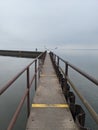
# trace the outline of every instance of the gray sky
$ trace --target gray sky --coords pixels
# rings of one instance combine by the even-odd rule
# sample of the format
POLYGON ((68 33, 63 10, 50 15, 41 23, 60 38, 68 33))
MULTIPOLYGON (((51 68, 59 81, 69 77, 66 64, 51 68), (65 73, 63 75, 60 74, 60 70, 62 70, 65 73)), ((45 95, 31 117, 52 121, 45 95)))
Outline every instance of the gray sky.
POLYGON ((53 48, 57 47, 60 49, 76 49, 87 48, 94 49, 92 48, 98 49, 98 0, 0 0, 0 49, 13 49, 32 50, 36 48, 44 49, 44 45, 48 48, 53 48))

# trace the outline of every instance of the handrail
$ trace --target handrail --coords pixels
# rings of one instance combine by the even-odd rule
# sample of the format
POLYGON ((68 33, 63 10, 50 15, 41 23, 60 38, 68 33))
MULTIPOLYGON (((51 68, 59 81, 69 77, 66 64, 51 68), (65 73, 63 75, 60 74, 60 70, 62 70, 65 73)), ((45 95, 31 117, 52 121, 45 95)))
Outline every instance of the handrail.
POLYGON ((81 70, 77 67, 68 62, 63 60, 63 59, 58 56, 57 56, 60 60, 66 64, 68 64, 68 66, 69 66, 76 71, 85 77, 89 80, 93 82, 94 84, 98 85, 98 80, 97 80, 93 77, 90 75, 86 73, 82 70, 81 70))
POLYGON ((68 64, 69 66, 78 72, 85 77, 91 81, 95 84, 98 85, 98 80, 95 79, 95 78, 88 74, 83 71, 82 71, 77 67, 76 67, 73 65, 69 63, 68 64))
POLYGON ((68 82, 69 82, 73 89, 81 100, 82 102, 90 113, 93 118, 96 122, 98 125, 98 115, 88 102, 81 94, 76 88, 72 81, 67 77, 68 82))
POLYGON ((27 69, 28 68, 38 59, 42 56, 45 52, 41 54, 36 58, 35 58, 33 62, 32 62, 23 69, 20 71, 22 72, 20 72, 12 79, 5 85, 0 89, 0 96, 3 92, 4 94, 4 90, 5 92, 7 88, 8 90, 9 86, 13 85, 11 84, 15 82, 14 81, 20 77, 27 69))
POLYGON ((98 125, 98 115, 92 107, 81 94, 76 88, 72 81, 69 79, 68 74, 68 67, 70 67, 74 70, 82 75, 90 81, 97 85, 98 85, 98 80, 97 80, 91 76, 81 70, 77 67, 64 60, 52 52, 50 52, 50 56, 51 55, 53 60, 58 67, 65 78, 66 82, 66 87, 67 85, 67 81, 69 83, 76 93, 82 102, 85 106, 89 112, 90 114, 98 125), (59 64, 60 60, 65 64, 65 73, 64 71, 59 64))
POLYGON ((28 91, 30 90, 27 89, 24 94, 20 102, 14 115, 7 129, 7 130, 11 130, 13 127, 16 121, 21 110, 25 100, 28 94, 28 91))
POLYGON ((27 70, 27 67, 28 69, 30 65, 31 66, 35 61, 35 60, 32 62, 20 72, 12 79, 5 85, 0 89, 0 95, 6 91, 12 84, 13 83, 27 70))
POLYGON ((37 64, 37 60, 41 60, 43 65, 46 54, 46 51, 42 53, 36 58, 35 58, 33 62, 32 62, 23 69, 12 79, 5 85, 0 89, 0 95, 1 95, 16 81, 26 70, 27 74, 27 77, 26 75, 27 79, 27 87, 25 92, 22 98, 21 99, 19 104, 17 108, 15 113, 14 114, 10 123, 7 129, 8 130, 12 130, 12 128, 13 128, 18 117, 20 112, 25 100, 26 100, 27 97, 27 108, 28 112, 27 110, 28 113, 27 114, 29 118, 30 110, 30 92, 31 86, 35 78, 35 91, 37 86, 37 81, 38 71, 40 74, 41 64, 38 62, 37 64), (30 80, 29 69, 32 64, 34 64, 35 62, 35 72, 33 76, 31 82, 30 80), (37 66, 38 63, 38 68, 37 66))

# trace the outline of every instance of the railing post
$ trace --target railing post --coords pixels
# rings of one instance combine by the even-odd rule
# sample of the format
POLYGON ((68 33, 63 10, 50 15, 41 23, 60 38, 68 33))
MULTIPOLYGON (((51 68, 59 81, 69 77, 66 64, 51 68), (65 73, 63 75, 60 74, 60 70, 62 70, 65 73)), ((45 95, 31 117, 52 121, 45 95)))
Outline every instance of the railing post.
POLYGON ((59 68, 59 57, 57 57, 57 65, 59 68))
POLYGON ((29 117, 30 111, 30 93, 29 80, 29 66, 27 69, 27 87, 28 91, 27 100, 27 117, 29 117))
POLYGON ((66 61, 65 66, 65 85, 67 88, 67 82, 68 70, 68 63, 66 61))
POLYGON ((38 60, 38 69, 39 67, 38 74, 38 78, 40 78, 40 68, 41 70, 40 58, 38 60))
POLYGON ((37 58, 35 61, 35 91, 37 88, 37 58))

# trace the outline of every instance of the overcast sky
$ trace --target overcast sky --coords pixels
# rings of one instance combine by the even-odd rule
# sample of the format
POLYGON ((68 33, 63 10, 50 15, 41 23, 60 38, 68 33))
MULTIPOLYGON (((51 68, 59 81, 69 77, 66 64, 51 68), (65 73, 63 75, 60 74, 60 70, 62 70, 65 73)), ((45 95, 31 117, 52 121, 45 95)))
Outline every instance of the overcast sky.
POLYGON ((45 45, 48 48, 53 48, 57 47, 60 49, 81 49, 88 48, 92 49, 94 48, 98 48, 98 0, 0 0, 0 49, 12 49, 29 50, 33 50, 36 48, 40 49, 44 49, 45 45))

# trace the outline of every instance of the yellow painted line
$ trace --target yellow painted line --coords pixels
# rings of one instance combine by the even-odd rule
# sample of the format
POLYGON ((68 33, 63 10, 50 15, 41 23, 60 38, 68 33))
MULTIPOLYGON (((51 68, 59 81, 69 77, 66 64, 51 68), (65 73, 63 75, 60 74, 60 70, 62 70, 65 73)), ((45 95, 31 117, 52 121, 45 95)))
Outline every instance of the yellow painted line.
POLYGON ((68 104, 32 104, 32 107, 37 108, 45 108, 49 107, 56 108, 68 108, 69 107, 68 104))
POLYGON ((56 77, 56 75, 41 75, 39 76, 46 77, 56 77))

